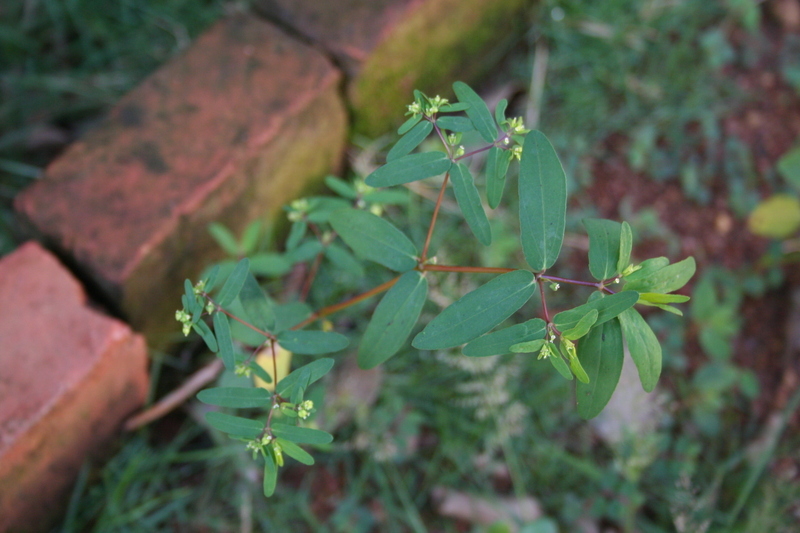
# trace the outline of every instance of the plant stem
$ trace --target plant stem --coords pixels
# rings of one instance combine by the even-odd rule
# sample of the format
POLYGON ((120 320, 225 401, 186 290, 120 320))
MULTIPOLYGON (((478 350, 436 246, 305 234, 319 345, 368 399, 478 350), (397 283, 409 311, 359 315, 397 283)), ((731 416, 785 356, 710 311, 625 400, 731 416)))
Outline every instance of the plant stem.
POLYGON ((398 281, 400 276, 398 276, 393 279, 359 295, 334 305, 325 307, 314 313, 309 317, 290 329, 296 330, 300 329, 313 322, 319 319, 356 304, 375 295, 379 294, 389 289, 398 281))
POLYGON ((449 177, 449 172, 447 172, 442 183, 441 187, 435 206, 431 221, 426 238, 420 259, 420 263, 424 264, 427 260, 427 256, 430 244, 438 215, 443 199, 449 177))
POLYGON ((587 286, 591 286, 600 289, 602 284, 594 282, 589 282, 558 277, 546 275, 542 275, 536 276, 540 279, 555 282, 577 285, 587 286))
POLYGON ((545 322, 550 323, 550 319, 548 310, 546 302, 546 298, 544 288, 544 286, 541 275, 538 280, 538 285, 539 285, 542 307, 545 322))

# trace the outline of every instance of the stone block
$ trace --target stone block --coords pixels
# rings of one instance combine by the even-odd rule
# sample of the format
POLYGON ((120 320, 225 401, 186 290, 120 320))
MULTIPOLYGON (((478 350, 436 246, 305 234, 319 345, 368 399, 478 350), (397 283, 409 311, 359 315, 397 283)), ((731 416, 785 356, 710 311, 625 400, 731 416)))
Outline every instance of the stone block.
POLYGON ((209 223, 218 220, 237 233, 251 220, 271 218, 283 204, 298 196, 311 182, 340 167, 347 136, 347 114, 340 95, 340 73, 322 54, 257 17, 240 15, 221 21, 198 38, 187 51, 167 64, 118 102, 103 123, 73 145, 44 171, 44 178, 18 195, 15 205, 23 220, 52 247, 60 251, 89 282, 96 284, 111 304, 117 307, 135 329, 144 332, 150 342, 157 345, 179 330, 173 311, 179 308, 183 279, 196 277, 203 268, 223 255, 206 230, 209 223))
POLYGON ((452 82, 458 80, 473 82, 495 64, 499 57, 525 29, 531 18, 528 14, 534 2, 530 0, 507 0, 494 2, 483 0, 342 0, 323 2, 316 0, 257 0, 254 6, 259 13, 293 30, 331 53, 348 75, 347 92, 353 115, 355 131, 371 136, 383 135, 401 119, 406 110, 404 106, 413 100, 412 91, 417 88, 431 95, 450 95, 452 82))
POLYGON ((0 531, 42 531, 65 508, 75 477, 86 458, 101 455, 120 427, 123 419, 143 404, 148 390, 146 345, 143 338, 122 323, 91 308, 82 287, 49 252, 31 241, 0 260, 0 435, 0 531))

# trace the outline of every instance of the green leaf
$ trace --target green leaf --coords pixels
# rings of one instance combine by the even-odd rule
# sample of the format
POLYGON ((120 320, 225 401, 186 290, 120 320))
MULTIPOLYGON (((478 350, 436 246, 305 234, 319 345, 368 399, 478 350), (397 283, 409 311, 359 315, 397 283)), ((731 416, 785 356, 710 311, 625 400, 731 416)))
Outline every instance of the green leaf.
POLYGON ((505 113, 508 105, 508 101, 504 98, 499 101, 495 109, 495 119, 498 127, 501 127, 502 123, 506 121, 506 115, 505 113))
POLYGON ((272 379, 269 373, 254 360, 251 360, 246 366, 251 369, 255 375, 257 377, 262 380, 266 383, 272 383, 272 379))
POLYGON ((330 243, 325 250, 325 255, 338 269, 351 274, 357 278, 363 278, 365 274, 364 268, 360 262, 345 248, 335 243, 330 243))
POLYGON ((221 312, 215 312, 213 315, 213 323, 219 350, 219 355, 226 369, 233 370, 235 366, 234 349, 231 334, 230 325, 227 317, 221 312))
POLYGON ((204 278, 205 284, 205 290, 208 294, 211 290, 212 291, 218 278, 219 273, 221 269, 219 264, 212 267, 207 273, 204 278))
POLYGON ((393 270, 403 272, 414 269, 417 265, 417 249, 407 236, 389 222, 371 213, 354 209, 346 209, 335 213, 330 220, 332 227, 359 257, 373 261, 393 270))
POLYGON ((444 116, 437 119, 437 125, 441 128, 453 132, 466 132, 474 130, 475 128, 472 122, 469 118, 456 116, 444 116))
POLYGON ((260 235, 262 227, 262 220, 253 220, 245 229, 243 233, 239 248, 241 255, 250 255, 255 249, 258 243, 258 239, 260 235))
POLYGON ((210 351, 215 353, 218 351, 218 347, 215 336, 214 334, 206 323, 202 321, 199 321, 192 325, 192 329, 200 335, 203 339, 210 351))
POLYGON ((470 107, 466 109, 466 113, 483 139, 487 142, 494 142, 497 135, 497 131, 491 114, 486 104, 478 94, 465 83, 458 81, 453 84, 453 89, 459 101, 468 104, 470 107))
POLYGON ((536 288, 536 284, 532 272, 517 270, 499 276, 461 298, 445 309, 427 325, 427 327, 414 338, 412 345, 418 349, 433 350, 449 348, 471 341, 495 327, 509 317, 530 299, 536 288))
POLYGON ((292 264, 310 261, 315 258, 318 254, 323 252, 323 246, 315 237, 300 244, 295 248, 285 254, 285 258, 292 264))
POLYGON ((358 197, 358 193, 351 183, 331 175, 326 177, 324 181, 328 188, 345 198, 350 199, 355 199, 358 197))
POLYGON ((365 183, 372 187, 386 187, 403 184, 428 178, 442 174, 448 171, 451 165, 451 161, 445 153, 438 151, 432 151, 407 155, 394 160, 375 170, 365 179, 365 183))
POLYGON ((389 290, 378 305, 366 329, 358 353, 358 365, 364 369, 370 369, 384 362, 398 352, 405 342, 418 319, 427 297, 428 283, 424 275, 417 271, 411 271, 402 275, 396 283, 389 290))
POLYGON ((248 276, 249 270, 249 258, 242 258, 236 265, 220 291, 217 298, 217 303, 221 306, 225 307, 233 302, 239 294, 248 276))
POLYGON ((279 438, 277 442, 285 454, 293 458, 303 464, 311 466, 315 463, 314 458, 307 452, 301 448, 295 443, 285 439, 279 438))
POLYGON ((625 286, 625 290, 633 290, 647 293, 651 292, 668 293, 677 290, 684 286, 694 274, 696 270, 696 266, 694 258, 690 256, 679 262, 662 268, 641 279, 627 282, 625 286))
POLYGON ((263 490, 265 497, 269 497, 273 495, 277 484, 277 477, 278 469, 270 453, 268 453, 265 458, 263 486, 263 490))
POLYGON ((315 355, 336 352, 345 348, 349 343, 348 337, 335 332, 293 330, 289 330, 280 333, 277 337, 279 343, 286 349, 294 353, 300 354, 315 355))
POLYGON ((638 303, 646 304, 651 303, 657 304, 676 303, 683 303, 690 300, 689 296, 674 294, 650 293, 640 293, 638 303))
POLYGON ((292 223, 291 229, 286 241, 286 251, 294 250, 300 243, 305 235, 307 230, 307 222, 303 220, 299 220, 292 223))
POLYGON ((611 320, 599 326, 594 327, 584 339, 578 344, 577 349, 578 356, 589 379, 589 383, 578 382, 576 392, 579 415, 585 419, 589 419, 598 415, 607 404, 616 388, 622 369, 624 352, 622 335, 619 320, 611 320))
POLYGON ((320 224, 328 222, 330 217, 333 213, 342 209, 346 209, 351 206, 351 202, 341 198, 331 197, 310 197, 308 200, 310 206, 306 217, 309 222, 320 224))
POLYGON ((541 132, 533 131, 526 136, 523 148, 518 181, 521 241, 526 260, 534 271, 542 271, 553 265, 559 255, 563 239, 566 213, 566 176, 556 153, 549 141, 541 132))
POLYGON ((235 237, 226 227, 219 223, 215 222, 208 225, 208 230, 212 237, 228 255, 237 256, 241 253, 238 241, 235 237))
POLYGON ((265 389, 258 387, 215 387, 202 390, 197 394, 197 398, 204 403, 223 407, 236 408, 258 408, 270 406, 272 400, 270 392, 265 389))
POLYGON ((620 240, 619 257, 617 265, 617 272, 622 273, 625 268, 630 264, 630 257, 632 249, 633 239, 631 227, 625 220, 621 224, 620 240))
POLYGON ((399 139, 388 153, 386 157, 387 163, 398 159, 410 153, 422 143, 426 139, 433 129, 433 124, 426 120, 413 127, 409 132, 399 139))
POLYGON ((573 380, 573 375, 555 344, 551 342, 546 343, 550 348, 551 355, 547 358, 555 369, 561 374, 561 376, 568 380, 573 380))
POLYGON ((470 107, 469 104, 462 102, 453 102, 455 103, 450 103, 442 105, 439 109, 440 112, 453 112, 466 111, 470 107))
POLYGON ((284 255, 275 253, 260 253, 250 256, 250 270, 254 275, 274 277, 282 276, 290 271, 292 264, 284 255))
MULTIPOLYGON (((615 294, 597 298, 573 309, 556 314, 552 321, 560 331, 566 331, 576 327, 581 319, 591 310, 593 309, 598 311, 598 318, 594 325, 598 326, 617 316, 625 310, 633 306, 638 301, 638 293, 634 291, 629 291, 625 290, 615 294)), ((601 293, 594 293, 601 295, 601 293)))
POLYGON ((308 369, 308 384, 310 385, 324 376, 334 367, 334 360, 330 358, 320 358, 292 372, 284 378, 280 380, 276 388, 277 393, 282 396, 287 394, 295 385, 301 379, 303 372, 298 372, 306 368, 308 369))
POLYGON ((270 331, 274 329, 276 319, 273 302, 268 298, 255 279, 252 274, 248 274, 239 295, 239 300, 251 324, 264 331, 270 331))
POLYGON ((423 116, 420 112, 420 114, 416 114, 412 116, 408 119, 398 128, 397 133, 399 135, 403 135, 406 133, 419 123, 422 120, 423 116))
POLYGON ((490 208, 495 209, 499 204, 501 200, 506 180, 506 175, 509 166, 510 160, 506 151, 498 147, 492 147, 488 153, 485 171, 487 200, 490 208))
POLYGON ((589 236, 589 268, 592 275, 598 280, 605 280, 614 277, 617 273, 617 265, 619 261, 620 244, 621 224, 612 220, 587 218, 582 220, 589 236))
POLYGON ((778 171, 787 183, 791 184, 796 188, 800 189, 800 147, 795 147, 781 156, 776 165, 778 171))
POLYGON ((542 319, 536 318, 528 321, 495 331, 471 341, 463 347, 462 352, 465 356, 474 357, 480 357, 506 354, 512 352, 511 345, 543 338, 545 334, 546 324, 542 319))
POLYGON ((404 189, 394 190, 391 189, 387 190, 378 190, 367 193, 363 195, 363 200, 370 203, 398 205, 407 204, 410 197, 408 190, 404 189))
POLYGON ((582 383, 586 384, 590 383, 590 379, 584 368, 582 366, 578 358, 573 358, 569 360, 569 367, 577 379, 582 383))
POLYGON ((683 316, 683 312, 679 309, 673 306, 665 304, 653 303, 645 301, 641 301, 642 304, 645 305, 659 308, 665 311, 669 312, 678 316, 683 316))
POLYGON ((467 167, 463 164, 454 164, 451 169, 451 179, 457 202, 470 228, 475 236, 483 245, 488 246, 491 242, 491 230, 476 187, 475 187, 473 178, 467 167))
POLYGON ((514 353, 535 353, 540 351, 541 349, 547 342, 544 338, 528 341, 515 344, 510 347, 510 351, 514 353))
POLYGON ((620 314, 619 319, 624 339, 631 357, 636 366, 643 389, 647 392, 651 392, 657 384, 662 368, 662 351, 661 346, 655 334, 645 320, 636 310, 631 308, 620 314))
POLYGON ((304 444, 329 444, 333 439, 332 435, 324 431, 314 429, 288 425, 276 422, 273 422, 271 426, 272 433, 278 438, 282 438, 295 443, 304 444))
POLYGON ((654 258, 651 258, 644 261, 638 266, 641 268, 624 277, 626 283, 642 279, 663 268, 669 264, 669 260, 665 257, 658 257, 654 258))
POLYGON ((278 333, 289 329, 295 326, 307 318, 312 314, 311 308, 303 302, 291 302, 279 305, 275 307, 276 315, 276 324, 274 329, 274 333, 278 333))
POLYGON ((248 438, 254 438, 260 436, 264 429, 264 424, 259 421, 212 411, 205 414, 206 421, 214 428, 230 435, 248 438))
POLYGON ((589 309, 587 313, 582 317, 574 327, 563 332, 562 333, 562 337, 569 340, 576 340, 586 335, 592 326, 596 323, 599 316, 597 309, 589 309))

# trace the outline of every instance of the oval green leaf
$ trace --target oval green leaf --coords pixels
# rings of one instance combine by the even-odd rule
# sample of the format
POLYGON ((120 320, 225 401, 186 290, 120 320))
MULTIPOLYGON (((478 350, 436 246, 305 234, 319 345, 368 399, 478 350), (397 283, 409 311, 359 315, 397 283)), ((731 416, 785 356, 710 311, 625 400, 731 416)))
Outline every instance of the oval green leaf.
POLYGON ((578 382, 576 391, 578 410, 579 415, 585 419, 589 419, 598 415, 607 404, 616 388, 622 369, 624 351, 621 329, 619 320, 611 320, 599 326, 594 327, 584 339, 577 346, 578 357, 589 379, 589 383, 578 382))
POLYGON ((605 280, 614 277, 617 273, 617 267, 620 257, 620 246, 621 224, 612 220, 587 218, 582 220, 589 236, 589 268, 593 277, 598 280, 605 280))
POLYGON ((669 260, 665 257, 658 257, 654 258, 651 258, 644 261, 640 264, 638 269, 623 278, 627 283, 643 279, 649 276, 653 273, 669 265, 669 260))
POLYGON ((470 228, 475 236, 483 245, 488 246, 491 242, 491 231, 489 223, 481 202, 480 197, 472 176, 467 167, 463 164, 454 164, 451 169, 451 180, 457 202, 470 228))
POLYGON ((335 176, 330 175, 325 178, 325 183, 328 188, 345 198, 351 199, 355 199, 358 197, 358 193, 352 184, 335 176))
POLYGON ((291 269, 292 264, 283 254, 273 253, 261 253, 250 256, 250 270, 254 275, 274 277, 278 277, 288 273, 291 269))
POLYGON ((540 131, 532 131, 525 138, 520 165, 518 185, 519 191, 519 211, 522 248, 527 262, 536 271, 542 271, 553 265, 559 255, 563 240, 566 211, 566 176, 556 153, 548 139, 540 131))
POLYGON ((536 288, 536 284, 532 272, 517 270, 499 276, 461 298, 445 309, 427 325, 427 327, 414 338, 412 345, 418 349, 433 350, 449 348, 471 341, 495 327, 509 317, 530 299, 536 288))
POLYGON ((517 344, 544 338, 546 328, 546 324, 542 319, 536 318, 482 336, 468 343, 463 347, 462 352, 465 356, 474 357, 481 357, 506 354, 512 352, 511 347, 517 344))
POLYGON ((277 338, 281 346, 290 351, 298 354, 315 355, 336 352, 345 348, 349 343, 348 337, 335 332, 293 330, 289 330, 280 333, 277 338))
POLYGON ((694 258, 690 256, 685 259, 677 263, 666 266, 651 273, 647 276, 640 279, 626 283, 625 289, 648 293, 668 293, 680 289, 689 281, 696 271, 696 264, 694 258))
POLYGON ((353 209, 339 210, 330 219, 331 226, 359 257, 376 262, 390 269, 401 272, 412 270, 417 266, 417 249, 407 236, 389 222, 369 212, 353 209))
POLYGON ((403 184, 443 174, 449 170, 451 162, 445 153, 436 151, 406 155, 394 160, 375 170, 365 179, 365 183, 372 187, 386 187, 403 184))
POLYGON ((509 166, 510 160, 506 151, 498 147, 493 147, 488 152, 485 172, 487 200, 490 208, 495 209, 501 201, 506 181, 506 176, 509 166))
POLYGON ((263 486, 263 492, 266 498, 273 495, 277 484, 277 474, 278 468, 269 452, 265 458, 263 486))
POLYGON ((226 369, 233 370, 235 366, 235 361, 234 350, 229 322, 227 317, 221 312, 215 312, 213 316, 213 323, 219 350, 219 355, 226 369))
POLYGON ((486 104, 478 94, 465 83, 458 81, 453 84, 453 89, 459 101, 467 104, 470 106, 466 109, 466 113, 483 139, 487 142, 494 142, 497 135, 497 131, 491 114, 486 104))
POLYGON ((397 133, 399 135, 403 135, 410 130, 422 120, 423 116, 420 112, 419 114, 415 114, 408 119, 398 128, 397 133))
POLYGON ((281 447, 282 451, 287 455, 293 458, 301 463, 309 466, 315 464, 314 458, 307 452, 291 441, 280 438, 276 441, 281 447))
POLYGON ((453 132, 466 132, 474 130, 475 128, 471 120, 467 117, 451 116, 444 116, 437 119, 437 125, 441 128, 453 132))
POLYGON ((544 338, 528 341, 515 344, 510 347, 511 353, 535 353, 540 351, 541 349, 547 342, 544 338))
POLYGON ((550 350, 550 354, 547 358, 555 369, 561 374, 561 376, 568 380, 573 380, 573 375, 555 344, 548 342, 550 350))
POLYGON ((363 278, 365 274, 363 265, 345 248, 335 243, 330 243, 325 250, 325 256, 339 269, 345 272, 348 272, 357 278, 363 278))
POLYGON ((562 337, 568 340, 576 340, 586 335, 592 326, 596 323, 599 316, 597 309, 589 309, 587 313, 582 317, 574 327, 562 332, 562 337))
POLYGON ((621 224, 620 240, 619 257, 617 265, 617 272, 622 273, 626 267, 630 264, 630 257, 632 249, 633 239, 631 226, 624 220, 621 224))
POLYGON ((662 367, 662 349, 657 337, 640 313, 634 309, 628 309, 619 315, 622 333, 630 355, 636 366, 643 389, 647 392, 651 392, 655 387, 659 379, 662 367))
POLYGON ((636 291, 625 291, 594 299, 585 304, 569 310, 556 314, 552 321, 560 331, 566 331, 576 327, 579 322, 590 310, 594 309, 598 311, 598 316, 594 325, 598 326, 617 316, 624 311, 632 306, 637 302, 639 295, 636 291))
POLYGON ((426 139, 433 129, 433 124, 426 120, 415 125, 411 130, 398 140, 386 156, 387 163, 398 159, 410 153, 422 143, 426 139))
POLYGON ((242 258, 236 265, 228 277, 225 283, 219 293, 217 299, 217 303, 221 306, 226 306, 230 304, 235 300, 242 288, 249 272, 249 258, 242 258))
POLYGON ((239 300, 251 324, 264 331, 271 331, 275 328, 276 317, 272 300, 265 294, 252 274, 247 273, 245 281, 239 293, 239 300))
POLYGON ((405 342, 418 319, 427 297, 428 283, 423 274, 417 271, 411 271, 402 275, 384 296, 378 305, 367 327, 358 352, 358 365, 364 369, 370 369, 384 362, 397 353, 405 342))
POLYGON ((236 408, 255 408, 266 407, 270 405, 272 400, 271 393, 265 389, 260 387, 215 387, 202 390, 197 394, 197 398, 204 403, 223 407, 236 408))
POLYGON ((260 436, 264 429, 264 424, 259 421, 212 411, 205 414, 206 421, 214 428, 230 435, 247 438, 254 438, 260 436))
POLYGON ((306 387, 311 384, 320 379, 330 371, 334 365, 334 360, 330 358, 321 358, 299 368, 289 374, 284 378, 280 380, 276 388, 277 393, 281 395, 285 395, 303 378, 307 377, 307 382, 306 387), (308 369, 308 373, 302 371, 303 369, 308 369))
POLYGON ((216 353, 218 350, 218 345, 214 334, 209 327, 203 320, 197 322, 192 325, 192 329, 200 335, 203 339, 210 351, 216 353))
POLYGON ((327 444, 332 442, 333 438, 331 434, 320 430, 295 426, 274 422, 271 426, 271 430, 275 437, 285 439, 292 442, 302 444, 327 444))

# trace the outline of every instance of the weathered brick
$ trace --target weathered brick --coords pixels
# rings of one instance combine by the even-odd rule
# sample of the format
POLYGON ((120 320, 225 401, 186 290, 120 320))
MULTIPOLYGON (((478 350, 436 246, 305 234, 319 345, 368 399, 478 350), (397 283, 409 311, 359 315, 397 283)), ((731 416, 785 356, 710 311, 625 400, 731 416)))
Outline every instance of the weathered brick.
POLYGON ((218 220, 237 232, 251 220, 272 217, 280 206, 297 196, 311 181, 339 168, 347 136, 347 115, 339 93, 340 73, 323 55, 259 18, 241 15, 221 21, 199 38, 186 52, 156 72, 117 104, 103 123, 72 146, 45 171, 44 178, 17 197, 16 209, 49 244, 74 260, 78 269, 101 287, 137 330, 144 332, 151 342, 160 343, 168 333, 179 331, 173 312, 179 306, 183 279, 196 276, 204 265, 222 255, 207 233, 207 223, 218 220))
POLYGON ((52 255, 35 243, 27 243, 0 261, 0 439, 0 531, 42 531, 64 507, 76 474, 86 458, 101 453, 118 430, 123 419, 144 402, 148 386, 146 345, 143 338, 118 321, 91 309, 81 286, 52 255))
POLYGON ((259 12, 309 39, 330 52, 344 68, 348 76, 348 95, 357 131, 373 136, 384 134, 405 112, 404 105, 411 102, 413 88, 432 94, 450 94, 450 84, 457 79, 472 81, 492 67, 502 52, 523 32, 530 18, 527 14, 533 0, 341 0, 333 1, 305 0, 258 0, 254 5, 259 12))

